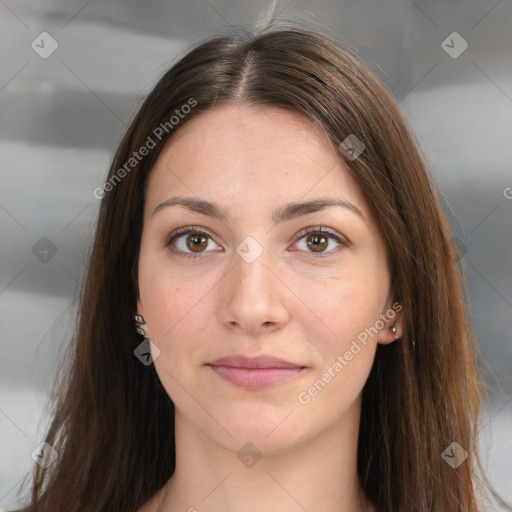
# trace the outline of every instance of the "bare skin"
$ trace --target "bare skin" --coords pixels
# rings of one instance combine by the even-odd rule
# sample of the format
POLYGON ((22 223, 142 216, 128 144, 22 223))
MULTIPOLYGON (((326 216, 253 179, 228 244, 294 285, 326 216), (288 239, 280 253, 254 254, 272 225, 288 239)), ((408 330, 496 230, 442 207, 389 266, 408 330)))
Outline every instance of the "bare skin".
POLYGON ((153 363, 161 381, 175 405, 176 470, 169 483, 150 499, 138 512, 155 512, 161 503, 160 512, 188 511, 211 512, 258 511, 375 512, 361 489, 357 475, 357 445, 361 406, 361 393, 372 366, 377 345, 394 342, 402 333, 402 313, 393 310, 386 247, 365 195, 320 127, 297 113, 274 108, 220 106, 202 114, 185 125, 166 146, 151 173, 146 194, 143 229, 139 262, 139 287, 138 312, 146 319, 145 332, 160 351, 153 363), (208 363, 231 354, 276 356, 303 369, 284 381, 256 389, 247 389, 222 378, 208 363), (304 202, 317 198, 341 199, 352 206, 331 206, 275 224, 271 216, 276 209, 293 202, 304 202), (222 220, 175 205, 161 205, 175 195, 219 203, 231 216, 222 220), (378 330, 361 343, 361 333, 372 327, 378 330), (192 233, 174 235, 175 229, 193 226, 192 233), (320 226, 331 230, 342 242, 327 233, 318 233, 320 226), (300 233, 310 226, 314 233, 300 233), (320 378, 322 386, 311 388, 320 378), (247 443, 257 451, 248 453, 247 443), (167 246, 169 235, 177 236, 167 246))

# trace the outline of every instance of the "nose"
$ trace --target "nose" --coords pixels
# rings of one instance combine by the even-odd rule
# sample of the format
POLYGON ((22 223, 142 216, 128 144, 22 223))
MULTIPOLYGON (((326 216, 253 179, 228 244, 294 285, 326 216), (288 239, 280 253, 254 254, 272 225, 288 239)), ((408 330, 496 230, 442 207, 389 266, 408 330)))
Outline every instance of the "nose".
POLYGON ((234 254, 233 260, 233 266, 227 276, 222 281, 220 292, 223 324, 232 330, 253 334, 273 332, 283 327, 288 320, 290 300, 293 294, 278 276, 278 270, 265 251, 253 261, 246 259, 238 254, 234 254))

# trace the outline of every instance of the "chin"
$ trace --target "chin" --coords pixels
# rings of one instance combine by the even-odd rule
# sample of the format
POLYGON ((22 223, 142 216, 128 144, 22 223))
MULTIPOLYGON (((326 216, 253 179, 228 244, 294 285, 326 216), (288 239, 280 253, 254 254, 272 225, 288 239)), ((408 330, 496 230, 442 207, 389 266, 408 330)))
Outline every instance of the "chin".
MULTIPOLYGON (((252 443, 261 451, 267 453, 277 452, 292 448, 311 437, 315 427, 311 425, 308 418, 299 417, 300 409, 289 404, 283 406, 279 406, 262 403, 242 406, 238 408, 226 408, 222 417, 217 417, 219 421, 233 437, 227 434, 218 442, 226 448, 236 452, 248 443, 252 443)), ((205 433, 211 435, 211 431, 205 433)))

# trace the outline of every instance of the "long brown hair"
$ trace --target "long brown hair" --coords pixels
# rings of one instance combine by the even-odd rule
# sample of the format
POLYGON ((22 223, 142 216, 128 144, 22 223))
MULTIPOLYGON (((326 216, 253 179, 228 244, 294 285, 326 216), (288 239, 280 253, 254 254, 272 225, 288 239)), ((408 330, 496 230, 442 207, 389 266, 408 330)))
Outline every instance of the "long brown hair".
POLYGON ((485 481, 477 452, 477 420, 482 403, 479 353, 466 317, 464 273, 457 265, 450 230, 422 156, 412 132, 389 92, 353 53, 330 38, 302 28, 283 26, 251 33, 243 29, 199 43, 166 72, 143 103, 117 149, 105 186, 73 343, 69 347, 68 364, 55 384, 53 418, 45 439, 58 453, 58 460, 45 470, 35 465, 30 502, 26 510, 52 512, 135 511, 165 484, 175 470, 174 405, 160 382, 153 365, 145 366, 133 355, 141 341, 132 323, 138 291, 137 268, 141 237, 145 188, 148 176, 165 143, 191 119, 214 106, 227 102, 280 107, 299 112, 320 124, 336 146, 354 134, 366 147, 357 159, 341 158, 364 190, 389 249, 392 294, 403 306, 404 322, 403 337, 395 343, 378 346, 373 368, 363 390, 358 456, 358 472, 362 488, 379 512, 478 512, 478 481, 485 481), (467 452, 468 458, 455 469, 441 455, 454 441, 467 452), (133 153, 148 145, 149 137, 155 144, 144 157, 132 162, 133 153), (181 113, 176 124, 170 120, 177 110, 181 113))

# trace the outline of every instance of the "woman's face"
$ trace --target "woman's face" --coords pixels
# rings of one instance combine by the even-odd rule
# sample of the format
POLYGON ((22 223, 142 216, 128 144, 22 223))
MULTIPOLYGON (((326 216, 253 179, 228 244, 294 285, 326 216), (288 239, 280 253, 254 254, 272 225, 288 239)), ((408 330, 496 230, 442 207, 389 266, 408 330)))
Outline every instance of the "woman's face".
POLYGON ((164 149, 150 175, 145 201, 144 222, 140 252, 138 312, 146 319, 145 332, 160 351, 154 362, 159 378, 175 405, 177 422, 235 452, 249 441, 266 453, 300 444, 334 428, 353 428, 359 421, 361 391, 373 363, 377 342, 388 343, 397 337, 388 328, 400 318, 392 307, 386 248, 364 195, 320 127, 298 113, 276 108, 218 106, 200 115, 182 127, 164 149), (337 205, 320 208, 291 206, 316 200, 342 201, 337 205), (189 201, 189 207, 169 203, 177 198, 189 201), (174 233, 179 228, 190 228, 190 233, 174 233))

